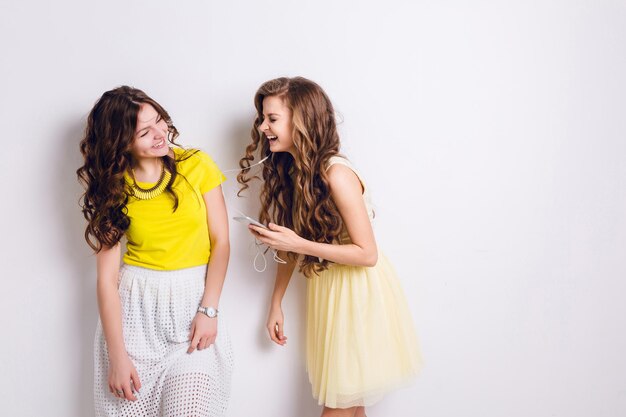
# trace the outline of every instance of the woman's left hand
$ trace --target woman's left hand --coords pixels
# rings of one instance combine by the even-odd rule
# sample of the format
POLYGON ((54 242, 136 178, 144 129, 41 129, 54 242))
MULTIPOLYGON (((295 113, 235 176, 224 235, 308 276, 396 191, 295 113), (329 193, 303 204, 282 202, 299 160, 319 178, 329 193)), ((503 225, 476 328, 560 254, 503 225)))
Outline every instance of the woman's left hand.
POLYGON ((202 350, 209 347, 210 345, 214 343, 217 335, 217 317, 211 318, 201 313, 196 313, 191 325, 191 330, 188 338, 191 340, 187 353, 192 353, 195 349, 202 350))
POLYGON ((306 241, 289 228, 277 225, 270 222, 268 226, 270 230, 249 224, 249 228, 256 239, 276 250, 297 253, 302 253, 302 243, 306 241))

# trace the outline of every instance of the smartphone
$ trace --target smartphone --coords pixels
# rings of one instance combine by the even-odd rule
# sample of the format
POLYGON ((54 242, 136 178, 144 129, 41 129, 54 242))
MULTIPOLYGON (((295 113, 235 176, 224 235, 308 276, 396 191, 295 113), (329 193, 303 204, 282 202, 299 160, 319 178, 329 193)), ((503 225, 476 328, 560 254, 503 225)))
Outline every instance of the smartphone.
POLYGON ((233 217, 234 220, 247 224, 251 224, 265 229, 270 230, 267 226, 252 218, 244 215, 245 216, 239 216, 233 217))

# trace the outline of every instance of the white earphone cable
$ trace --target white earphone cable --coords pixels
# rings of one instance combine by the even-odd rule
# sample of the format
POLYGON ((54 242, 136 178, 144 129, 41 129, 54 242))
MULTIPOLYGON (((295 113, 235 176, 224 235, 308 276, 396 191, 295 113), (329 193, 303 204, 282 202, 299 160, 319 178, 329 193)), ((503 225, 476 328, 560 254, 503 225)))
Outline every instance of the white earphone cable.
MULTIPOLYGON (((278 263, 284 264, 288 263, 278 256, 278 251, 268 246, 266 248, 263 252, 261 248, 264 244, 255 238, 255 242, 256 254, 253 261, 253 266, 256 272, 264 272, 267 267, 267 261, 265 255, 270 248, 273 254, 273 260, 278 263), (257 261, 260 256, 263 260, 263 264, 262 268, 257 268, 257 261)), ((223 173, 232 172, 239 172, 244 170, 248 170, 259 165, 260 165, 270 158, 270 156, 267 156, 258 162, 245 168, 230 169, 222 171, 223 173)), ((248 216, 236 208, 232 207, 236 212, 245 217, 248 216)), ((225 201, 228 201, 224 193, 224 189, 222 186, 222 193, 225 201)), ((235 197, 238 197, 236 193, 235 192, 235 197)))

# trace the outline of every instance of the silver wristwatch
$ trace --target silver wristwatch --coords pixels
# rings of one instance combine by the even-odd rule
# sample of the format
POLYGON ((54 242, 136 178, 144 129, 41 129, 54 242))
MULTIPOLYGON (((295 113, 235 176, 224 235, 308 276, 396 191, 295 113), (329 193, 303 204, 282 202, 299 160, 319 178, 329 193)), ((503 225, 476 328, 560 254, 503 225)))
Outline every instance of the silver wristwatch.
POLYGON ((215 308, 211 306, 208 307, 198 306, 197 312, 204 314, 210 318, 216 318, 218 314, 218 310, 215 308))

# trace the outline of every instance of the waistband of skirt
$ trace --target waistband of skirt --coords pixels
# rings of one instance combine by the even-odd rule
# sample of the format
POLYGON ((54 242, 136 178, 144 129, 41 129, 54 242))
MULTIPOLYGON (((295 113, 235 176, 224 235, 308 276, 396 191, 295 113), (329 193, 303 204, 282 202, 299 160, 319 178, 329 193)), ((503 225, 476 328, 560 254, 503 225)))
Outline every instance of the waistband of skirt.
POLYGON ((207 264, 187 268, 172 270, 157 270, 129 264, 123 263, 120 268, 120 273, 129 273, 146 277, 163 278, 169 278, 203 276, 206 274, 207 264))

